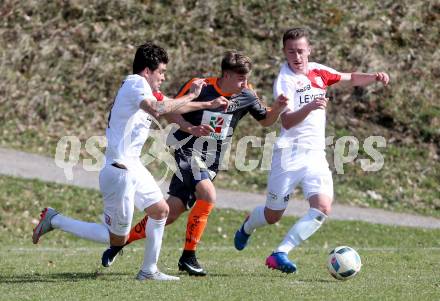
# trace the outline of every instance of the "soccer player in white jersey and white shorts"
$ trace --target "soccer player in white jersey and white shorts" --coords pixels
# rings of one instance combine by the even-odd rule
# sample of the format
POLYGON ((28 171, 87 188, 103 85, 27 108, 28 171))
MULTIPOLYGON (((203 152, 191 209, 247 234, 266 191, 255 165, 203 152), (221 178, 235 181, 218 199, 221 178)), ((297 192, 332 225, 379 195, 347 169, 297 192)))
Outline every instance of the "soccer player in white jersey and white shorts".
POLYGON ((268 180, 266 205, 256 207, 235 234, 234 243, 237 250, 242 250, 246 247, 249 237, 255 229, 269 224, 273 224, 280 220, 287 206, 290 195, 297 185, 301 184, 305 198, 309 201, 310 207, 306 215, 299 219, 288 232, 283 241, 266 260, 266 264, 269 268, 276 269, 286 273, 296 272, 297 267, 288 257, 288 253, 317 231, 330 213, 333 196, 333 185, 332 176, 325 155, 325 126, 326 120, 325 111, 328 100, 325 96, 327 87, 337 83, 345 81, 349 82, 354 86, 364 86, 378 81, 388 85, 389 77, 385 72, 371 73, 341 73, 329 67, 308 61, 311 51, 307 30, 302 28, 295 28, 285 31, 283 38, 283 51, 287 61, 282 65, 278 76, 274 84, 274 98, 283 93, 290 100, 286 109, 281 115, 282 126, 280 136, 274 146, 271 169, 268 180))
POLYGON ((149 217, 148 222, 144 258, 141 268, 137 276, 137 280, 179 280, 179 278, 161 273, 157 267, 157 263, 161 247, 164 228, 169 210, 160 189, 149 171, 141 164, 140 157, 142 148, 149 134, 149 130, 153 116, 157 116, 171 112, 182 113, 197 110, 210 108, 227 107, 228 101, 224 98, 220 97, 210 102, 190 102, 197 97, 205 84, 204 80, 196 80, 191 87, 191 93, 176 100, 165 97, 160 103, 152 93, 158 91, 161 84, 165 79, 166 64, 168 63, 168 55, 164 49, 152 43, 148 42, 138 47, 133 63, 133 74, 126 77, 117 94, 110 113, 106 133, 108 144, 105 155, 105 165, 99 174, 99 185, 103 196, 104 208, 104 224, 90 223, 70 218, 59 213, 51 208, 45 208, 42 212, 40 221, 33 233, 33 243, 37 244, 41 236, 54 229, 59 229, 83 238, 120 247, 125 244, 131 227, 133 212, 135 206, 146 213, 149 217))

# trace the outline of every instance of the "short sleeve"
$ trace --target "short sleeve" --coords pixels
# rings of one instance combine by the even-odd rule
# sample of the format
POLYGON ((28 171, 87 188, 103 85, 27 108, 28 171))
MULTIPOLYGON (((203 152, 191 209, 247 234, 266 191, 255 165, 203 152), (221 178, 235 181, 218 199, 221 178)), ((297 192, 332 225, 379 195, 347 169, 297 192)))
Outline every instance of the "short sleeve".
POLYGON ((326 66, 321 64, 316 64, 315 70, 314 70, 322 79, 325 86, 330 86, 334 84, 335 84, 341 80, 341 73, 332 68, 326 66))
POLYGON ((164 97, 163 93, 160 91, 155 91, 154 90, 153 95, 156 99, 158 101, 163 101, 164 97))
POLYGON ((151 100, 156 101, 156 97, 154 96, 150 87, 148 83, 144 78, 140 77, 138 78, 140 79, 135 80, 130 88, 129 98, 134 102, 137 107, 138 107, 143 100, 147 99, 151 100))
POLYGON ((266 106, 263 105, 259 98, 256 98, 252 105, 249 108, 249 112, 253 118, 259 121, 265 119, 267 114, 267 110, 266 106))
POLYGON ((245 94, 249 95, 249 97, 253 98, 252 104, 250 106, 248 110, 251 116, 258 121, 265 119, 267 114, 267 108, 261 101, 254 91, 250 89, 245 89, 244 92, 245 94))
POLYGON ((242 92, 233 98, 242 98, 242 101, 239 101, 239 102, 248 104, 246 106, 248 111, 253 118, 259 121, 266 118, 267 110, 266 106, 261 102, 259 98, 254 91, 248 88, 246 88, 241 91, 242 92))

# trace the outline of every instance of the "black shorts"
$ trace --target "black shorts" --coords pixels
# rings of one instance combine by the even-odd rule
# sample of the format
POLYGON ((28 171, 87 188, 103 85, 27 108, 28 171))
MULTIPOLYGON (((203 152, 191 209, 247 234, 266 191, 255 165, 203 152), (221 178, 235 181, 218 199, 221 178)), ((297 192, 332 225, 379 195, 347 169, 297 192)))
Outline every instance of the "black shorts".
POLYGON ((185 205, 186 209, 190 209, 194 204, 196 200, 195 192, 195 188, 198 183, 203 180, 208 179, 213 181, 218 171, 218 168, 204 168, 200 167, 194 168, 191 167, 191 156, 186 156, 182 150, 176 150, 174 154, 178 169, 172 178, 170 183, 168 195, 178 197, 182 202, 185 205))

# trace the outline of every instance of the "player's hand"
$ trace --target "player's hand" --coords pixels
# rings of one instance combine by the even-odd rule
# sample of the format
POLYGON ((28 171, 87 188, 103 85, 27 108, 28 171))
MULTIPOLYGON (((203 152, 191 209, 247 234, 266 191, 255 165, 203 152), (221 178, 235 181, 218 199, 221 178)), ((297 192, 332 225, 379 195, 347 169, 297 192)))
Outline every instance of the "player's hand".
POLYGON ((376 81, 382 82, 385 86, 388 85, 390 79, 388 74, 384 72, 377 72, 376 75, 376 81))
POLYGON ((285 96, 282 94, 280 94, 275 101, 272 106, 273 109, 281 112, 288 104, 289 99, 285 96))
POLYGON ((328 99, 324 97, 318 97, 313 100, 313 101, 306 105, 307 108, 311 111, 319 109, 321 109, 325 110, 327 105, 328 99))
POLYGON ((226 113, 229 104, 229 100, 222 96, 220 96, 210 102, 209 107, 210 109, 223 108, 223 109, 226 113))
POLYGON ((190 128, 189 129, 190 134, 197 137, 206 136, 210 135, 208 134, 215 131, 214 130, 211 126, 207 125, 200 125, 198 126, 194 126, 190 128))
POLYGON ((205 80, 206 79, 195 79, 192 83, 190 89, 190 93, 192 93, 193 94, 195 98, 199 96, 202 89, 207 84, 205 80))

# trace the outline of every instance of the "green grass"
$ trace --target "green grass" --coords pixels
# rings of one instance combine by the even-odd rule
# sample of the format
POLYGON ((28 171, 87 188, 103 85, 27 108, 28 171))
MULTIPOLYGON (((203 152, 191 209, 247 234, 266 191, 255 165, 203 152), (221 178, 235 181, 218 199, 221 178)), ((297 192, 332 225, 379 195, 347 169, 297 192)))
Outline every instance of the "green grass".
MULTIPOLYGON (((183 275, 179 283, 138 282, 133 279, 142 260, 143 242, 134 242, 110 269, 100 268, 100 256, 105 246, 78 239, 56 230, 43 237, 37 247, 31 244, 32 228, 42 206, 53 206, 67 215, 89 221, 97 221, 101 210, 101 199, 97 191, 1 176, 0 181, 0 260, 0 300, 123 300, 174 300, 296 300, 300 299, 315 300, 438 300, 440 296, 440 230, 430 230, 376 225, 360 222, 342 222, 330 220, 308 241, 289 255, 298 264, 299 274, 287 275, 265 268, 264 259, 280 241, 295 219, 287 216, 277 225, 260 229, 253 235, 249 247, 240 253, 234 250, 232 244, 233 233, 243 220, 245 213, 229 210, 214 210, 198 251, 199 260, 209 272, 209 277, 195 278, 183 275), (342 282, 333 279, 327 272, 325 267, 327 255, 330 249, 339 245, 349 245, 358 250, 363 262, 363 267, 359 275, 350 281, 342 282)), ((164 242, 159 265, 162 271, 177 275, 177 261, 182 248, 185 230, 185 218, 181 218, 178 222, 166 228, 164 242)))

